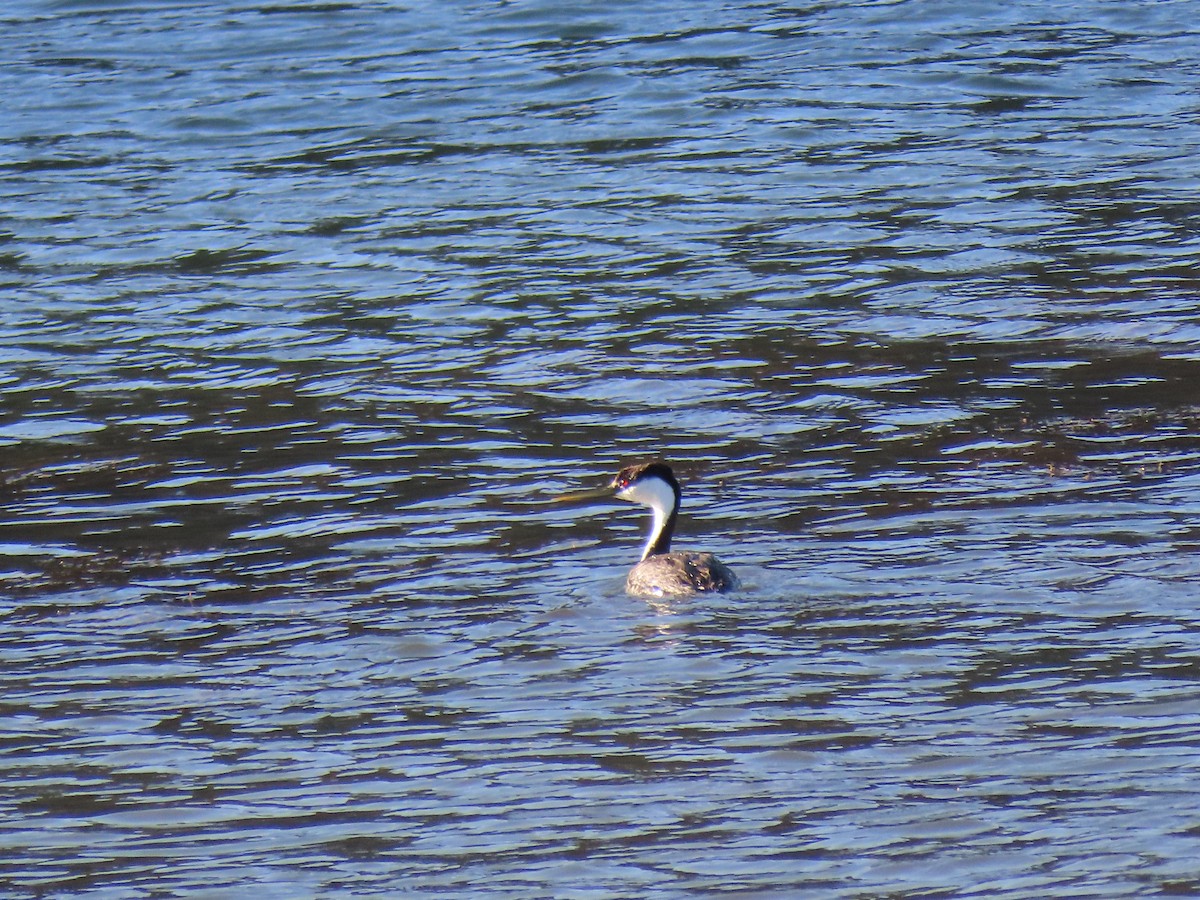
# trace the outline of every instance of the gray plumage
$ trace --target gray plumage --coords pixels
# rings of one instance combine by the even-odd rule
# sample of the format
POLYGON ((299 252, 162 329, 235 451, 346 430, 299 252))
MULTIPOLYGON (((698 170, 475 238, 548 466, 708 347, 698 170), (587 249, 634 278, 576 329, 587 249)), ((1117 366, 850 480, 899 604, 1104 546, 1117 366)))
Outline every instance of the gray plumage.
POLYGON ((707 592, 725 592, 736 587, 737 581, 731 570, 709 552, 685 552, 654 555, 638 563, 628 574, 626 581, 626 590, 629 594, 659 596, 672 595, 676 596, 707 592))

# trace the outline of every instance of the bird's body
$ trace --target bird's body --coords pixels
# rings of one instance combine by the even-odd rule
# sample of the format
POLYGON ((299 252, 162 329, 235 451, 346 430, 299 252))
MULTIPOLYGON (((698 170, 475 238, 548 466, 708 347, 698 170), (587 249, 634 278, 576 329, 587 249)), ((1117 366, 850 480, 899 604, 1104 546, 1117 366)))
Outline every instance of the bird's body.
POLYGON ((631 594, 655 596, 677 596, 708 592, 725 592, 737 586, 737 580, 732 571, 711 553, 697 552, 670 552, 670 545, 680 506, 680 488, 669 466, 661 461, 623 468, 610 485, 617 498, 647 506, 652 512, 652 527, 640 562, 628 573, 625 589, 631 594))
POLYGON ((650 556, 633 567, 628 574, 625 586, 628 593, 636 595, 683 595, 707 592, 725 592, 736 586, 736 579, 731 570, 711 553, 684 551, 650 556))

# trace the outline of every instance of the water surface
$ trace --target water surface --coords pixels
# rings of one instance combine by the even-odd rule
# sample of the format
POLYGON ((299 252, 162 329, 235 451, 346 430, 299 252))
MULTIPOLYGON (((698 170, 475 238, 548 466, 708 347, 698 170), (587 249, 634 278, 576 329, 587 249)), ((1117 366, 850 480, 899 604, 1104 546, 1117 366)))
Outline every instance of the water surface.
POLYGON ((59 1, 6 6, 0 137, 0 468, 1 886, 12 896, 303 896, 695 897, 700 896, 1137 896, 1200 893, 1198 792, 1200 503, 1197 45, 1189 4, 838 4, 232 3, 59 1), (746 585, 735 595, 653 604, 621 593, 645 525, 636 509, 546 502, 654 454, 669 457, 686 485, 679 546, 718 550, 746 585))

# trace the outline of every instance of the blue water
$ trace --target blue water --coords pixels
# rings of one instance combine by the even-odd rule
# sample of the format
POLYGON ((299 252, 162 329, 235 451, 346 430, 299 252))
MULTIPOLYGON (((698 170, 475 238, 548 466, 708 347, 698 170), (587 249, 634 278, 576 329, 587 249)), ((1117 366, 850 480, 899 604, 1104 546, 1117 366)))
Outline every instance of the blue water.
POLYGON ((1191 3, 550 4, 69 2, 9 3, 1 14, 0 223, 0 888, 11 897, 306 896, 573 897, 822 896, 1134 897, 1200 894, 1200 612, 1200 403, 1198 42, 1191 3), (622 593, 646 524, 636 509, 552 502, 553 495, 602 484, 621 464, 665 455, 685 485, 678 547, 717 550, 745 584, 736 594, 654 604, 622 593))

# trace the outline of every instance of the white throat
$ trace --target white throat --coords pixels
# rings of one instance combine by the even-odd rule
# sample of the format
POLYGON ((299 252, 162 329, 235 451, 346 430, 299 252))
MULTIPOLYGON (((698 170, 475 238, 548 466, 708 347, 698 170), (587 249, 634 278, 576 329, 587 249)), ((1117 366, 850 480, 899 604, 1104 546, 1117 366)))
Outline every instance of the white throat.
POLYGON ((657 477, 646 477, 615 493, 619 499, 631 501, 650 508, 653 516, 652 525, 641 559, 646 560, 675 508, 676 498, 675 492, 667 482, 657 477))

